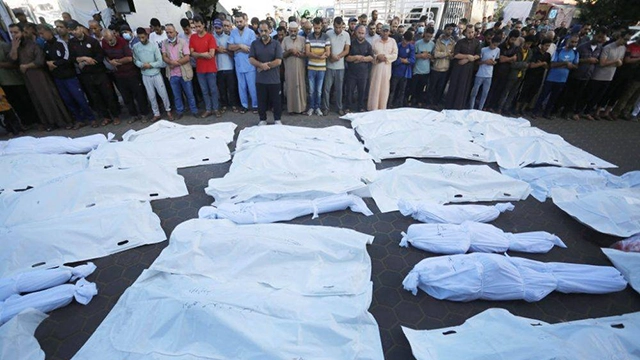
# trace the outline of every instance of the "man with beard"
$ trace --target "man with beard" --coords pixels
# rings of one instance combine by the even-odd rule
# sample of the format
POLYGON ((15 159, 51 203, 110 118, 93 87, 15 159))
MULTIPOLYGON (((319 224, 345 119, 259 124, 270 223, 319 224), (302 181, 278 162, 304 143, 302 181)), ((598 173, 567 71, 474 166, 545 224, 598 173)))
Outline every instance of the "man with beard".
POLYGON ((194 26, 197 32, 190 39, 190 46, 191 56, 195 57, 197 62, 196 69, 198 80, 204 97, 206 110, 200 117, 205 118, 213 114, 217 117, 223 116, 219 109, 218 91, 216 78, 217 68, 215 57, 216 49, 218 47, 214 37, 206 31, 203 18, 197 15, 194 19, 194 26))
POLYGON ((59 93, 67 108, 70 112, 75 122, 73 129, 75 130, 80 128, 95 120, 95 116, 88 103, 83 92, 79 81, 76 76, 75 68, 73 64, 69 59, 69 53, 67 45, 60 39, 56 39, 52 31, 48 26, 42 25, 38 25, 38 30, 40 35, 45 41, 45 55, 46 63, 54 80, 59 93))
MULTIPOLYGON (((75 20, 67 24, 74 37, 69 42, 70 60, 77 63, 80 70, 80 80, 96 111, 103 117, 102 126, 105 126, 113 120, 115 126, 119 124, 120 109, 112 82, 108 78, 106 68, 104 64, 104 53, 99 42, 95 39, 85 34, 84 30, 75 20)), ((91 127, 97 127, 98 123, 93 123, 91 127)))
POLYGON ((516 106, 516 115, 522 115, 527 106, 531 103, 533 99, 538 92, 543 81, 545 72, 549 67, 551 56, 547 51, 551 43, 550 39, 543 39, 540 45, 532 47, 532 52, 528 70, 527 70, 516 106))
POLYGON ((453 57, 453 52, 455 45, 455 41, 452 37, 453 30, 456 25, 452 23, 446 25, 443 32, 435 43, 433 58, 433 64, 430 75, 430 84, 429 88, 431 93, 431 106, 436 108, 440 104, 449 75, 449 71, 451 60, 453 57))
POLYGON ((280 89, 280 80, 279 67, 282 63, 283 52, 279 42, 272 39, 270 35, 272 28, 268 22, 262 21, 259 25, 260 40, 252 43, 250 48, 249 59, 251 65, 255 66, 257 70, 256 81, 258 100, 258 108, 260 120, 258 125, 267 125, 266 121, 267 117, 266 112, 269 108, 273 109, 274 121, 275 125, 281 125, 281 117, 282 109, 280 89))
POLYGON ((446 98, 445 105, 445 109, 455 109, 460 110, 466 107, 473 80, 474 62, 480 58, 481 49, 479 40, 475 38, 475 31, 473 27, 469 25, 462 34, 463 38, 458 41, 454 49, 454 54, 449 87, 446 98))
POLYGON ((160 120, 160 113, 156 97, 156 90, 161 98, 169 120, 174 120, 171 111, 171 106, 168 95, 160 69, 165 67, 160 50, 156 43, 151 42, 144 28, 139 27, 136 31, 140 42, 133 47, 133 52, 134 62, 137 67, 141 69, 143 82, 146 90, 148 99, 151 105, 153 115, 152 122, 160 120))
POLYGON ((382 38, 373 45, 374 63, 371 73, 371 80, 367 106, 369 111, 373 110, 386 109, 389 97, 390 85, 390 81, 392 69, 392 63, 398 58, 398 50, 397 43, 390 36, 390 25, 382 25, 382 38))
POLYGON ((234 53, 235 67, 237 77, 240 100, 242 107, 239 113, 245 113, 249 108, 253 109, 253 113, 257 113, 256 76, 256 68, 250 64, 248 55, 251 43, 256 40, 256 33, 251 29, 246 28, 247 15, 243 13, 239 13, 235 15, 236 28, 232 30, 228 42, 228 50, 234 53), (249 104, 249 95, 251 99, 251 104, 249 104))
POLYGON ((520 48, 516 44, 520 35, 520 31, 514 30, 510 32, 507 40, 499 46, 500 52, 499 62, 494 66, 490 92, 485 107, 490 111, 495 111, 500 112, 501 102, 505 100, 507 95, 507 84, 512 65, 518 60, 518 55, 520 52, 520 48))
POLYGON ((348 65, 346 72, 346 111, 366 111, 365 100, 371 65, 373 61, 373 49, 370 43, 365 39, 366 27, 360 24, 356 29, 355 34, 356 36, 350 47, 349 54, 346 58, 348 65), (357 102, 355 108, 351 105, 355 90, 357 93, 357 102))
POLYGON ((27 35, 18 24, 11 24, 8 28, 13 39, 10 54, 11 60, 18 63, 20 71, 23 73, 29 94, 34 104, 39 117, 45 130, 50 131, 57 127, 61 127, 71 129, 72 127, 68 112, 59 96, 56 88, 43 68, 45 64, 45 57, 43 52, 31 36, 27 35))
POLYGON ((287 105, 288 112, 291 114, 298 114, 305 111, 307 104, 307 90, 305 80, 306 63, 305 46, 305 38, 298 35, 299 25, 295 22, 289 23, 289 36, 284 38, 282 46, 285 70, 285 77, 287 105))
POLYGON ((372 47, 374 43, 374 42, 380 39, 380 37, 376 32, 376 25, 374 22, 370 22, 367 27, 368 31, 366 32, 365 39, 372 47))
POLYGON ((344 29, 344 24, 341 17, 335 17, 333 24, 333 30, 329 30, 326 34, 331 44, 330 54, 327 60, 327 67, 323 87, 323 115, 327 115, 330 110, 330 105, 331 95, 334 94, 334 98, 338 112, 340 116, 344 115, 342 100, 345 68, 344 58, 348 55, 351 42, 350 35, 344 29), (332 86, 334 90, 332 93, 332 86))

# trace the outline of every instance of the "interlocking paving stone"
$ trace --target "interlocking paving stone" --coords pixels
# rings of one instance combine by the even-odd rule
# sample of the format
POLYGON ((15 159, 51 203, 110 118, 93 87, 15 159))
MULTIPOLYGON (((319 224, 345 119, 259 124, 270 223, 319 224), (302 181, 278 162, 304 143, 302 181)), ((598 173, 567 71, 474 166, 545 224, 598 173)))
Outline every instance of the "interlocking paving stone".
MULTIPOLYGON (((349 211, 322 214, 316 219, 307 216, 296 219, 290 223, 344 227, 374 235, 376 240, 367 248, 372 260, 372 278, 374 290, 370 311, 378 322, 386 359, 411 359, 409 344, 401 331, 400 325, 416 329, 429 329, 459 325, 472 316, 492 307, 504 308, 517 315, 533 318, 552 323, 640 311, 640 295, 630 288, 614 294, 600 295, 553 293, 537 303, 529 303, 522 301, 478 301, 463 303, 436 300, 421 292, 414 296, 402 288, 401 281, 419 260, 436 255, 411 248, 399 248, 400 233, 416 221, 397 212, 380 214, 372 199, 364 200, 375 214, 369 217, 349 211)), ((98 283, 99 293, 87 307, 74 303, 65 308, 54 311, 38 328, 36 336, 48 359, 69 359, 75 354, 111 310, 126 288, 152 263, 167 244, 166 242, 144 246, 95 260, 98 270, 87 279, 98 283)), ((531 197, 524 201, 514 202, 516 210, 501 214, 494 224, 505 231, 516 232, 543 230, 559 235, 567 245, 568 249, 555 248, 546 254, 526 254, 510 252, 511 256, 519 256, 542 261, 558 261, 604 265, 611 265, 598 248, 610 245, 619 238, 599 233, 579 223, 556 207, 549 199, 542 204, 531 197)), ((532 125, 564 137, 570 143, 619 166, 609 172, 618 175, 640 168, 640 124, 622 121, 612 122, 601 121, 595 122, 539 119, 531 121, 532 125)), ((152 201, 152 208, 162 219, 162 227, 168 236, 179 223, 195 217, 200 206, 210 205, 213 199, 203 192, 209 179, 225 176, 229 169, 229 163, 180 169, 178 173, 184 177, 190 194, 181 198, 152 201)), ((129 128, 140 129, 149 125, 138 122, 128 126, 125 122, 118 126, 111 125, 97 129, 85 128, 78 131, 28 132, 30 136, 64 135, 73 137, 108 131, 120 136, 129 128)), ((326 117, 284 116, 284 124, 312 127, 324 127, 334 125, 349 126, 348 121, 339 120, 335 112, 326 117)), ((241 128, 257 124, 257 115, 227 113, 220 119, 211 118, 204 120, 185 116, 179 123, 184 124, 210 123, 214 121, 231 121, 237 123, 236 137, 241 128)), ((468 161, 431 159, 422 161, 434 163, 478 164, 468 161)), ((378 169, 399 165, 403 160, 395 159, 376 164, 378 169)), ((497 170, 496 164, 489 165, 497 170)))

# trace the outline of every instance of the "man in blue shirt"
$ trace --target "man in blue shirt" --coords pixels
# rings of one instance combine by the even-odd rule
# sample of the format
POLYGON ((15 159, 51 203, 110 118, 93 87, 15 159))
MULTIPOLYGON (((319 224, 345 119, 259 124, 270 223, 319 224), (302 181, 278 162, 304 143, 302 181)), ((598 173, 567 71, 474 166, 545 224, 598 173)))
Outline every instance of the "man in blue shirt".
POLYGON ((233 59, 233 53, 227 49, 227 46, 230 36, 224 33, 224 22, 219 19, 215 19, 213 24, 214 28, 214 37, 218 46, 216 50, 217 74, 217 84, 220 96, 220 102, 224 112, 229 106, 234 113, 238 112, 238 95, 237 82, 233 59))
POLYGON ((552 56, 550 69, 542 90, 532 114, 534 118, 538 116, 540 111, 544 110, 543 116, 549 120, 551 112, 554 108, 555 103, 561 94, 566 84, 570 71, 578 68, 579 60, 579 53, 573 49, 577 46, 579 38, 578 35, 572 35, 566 42, 565 46, 555 52, 552 56), (542 105, 548 97, 547 105, 542 109, 542 105))
POLYGON ((245 113, 249 108, 248 95, 251 99, 251 108, 255 114, 257 111, 256 73, 256 68, 249 63, 249 54, 251 43, 256 40, 256 35, 253 29, 246 27, 247 15, 243 13, 240 13, 235 15, 236 28, 232 30, 228 42, 227 50, 234 53, 235 67, 237 77, 240 100, 242 108, 239 113, 245 113))
POLYGON ((408 31, 403 34, 402 41, 398 43, 398 56, 392 65, 392 72, 389 99, 390 108, 397 108, 405 106, 405 90, 408 79, 411 79, 413 67, 416 61, 415 54, 415 47, 412 43, 413 39, 413 32, 408 31))

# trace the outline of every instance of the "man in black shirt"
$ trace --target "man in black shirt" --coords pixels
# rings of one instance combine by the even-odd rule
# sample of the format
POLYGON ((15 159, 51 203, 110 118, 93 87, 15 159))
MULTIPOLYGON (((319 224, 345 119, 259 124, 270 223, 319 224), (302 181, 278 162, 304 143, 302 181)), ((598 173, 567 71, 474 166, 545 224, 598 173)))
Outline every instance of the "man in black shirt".
POLYGON ((279 68, 281 65, 283 54, 282 48, 279 42, 272 39, 270 35, 272 31, 271 25, 265 21, 260 21, 258 28, 260 38, 252 42, 249 53, 249 61, 257 70, 256 79, 256 83, 258 106, 258 111, 260 119, 258 125, 267 125, 266 121, 267 117, 266 113, 267 109, 272 108, 274 116, 274 124, 281 125, 282 104, 281 99, 280 74, 279 68))
POLYGON ((365 38, 367 27, 362 25, 358 25, 355 31, 355 37, 351 44, 346 60, 348 64, 346 72, 346 112, 352 111, 352 106, 354 90, 357 90, 357 102, 355 111, 366 111, 365 97, 368 80, 371 67, 371 63, 374 59, 372 46, 365 38))
POLYGON ((37 28, 40 36, 45 40, 44 49, 46 62, 57 88, 64 103, 71 113, 75 121, 74 129, 78 129, 84 126, 89 122, 94 122, 96 119, 86 99, 76 74, 74 65, 69 59, 69 51, 66 43, 62 40, 55 37, 51 28, 45 25, 38 25, 37 28))
MULTIPOLYGON (((85 35, 79 23, 75 21, 70 21, 68 27, 74 37, 69 40, 70 62, 77 63, 80 70, 80 80, 97 110, 103 117, 102 126, 106 126, 113 119, 114 126, 120 124, 120 109, 115 96, 113 85, 107 76, 104 62, 104 54, 100 44, 96 39, 85 35)), ((98 123, 93 123, 91 127, 97 127, 98 123)))

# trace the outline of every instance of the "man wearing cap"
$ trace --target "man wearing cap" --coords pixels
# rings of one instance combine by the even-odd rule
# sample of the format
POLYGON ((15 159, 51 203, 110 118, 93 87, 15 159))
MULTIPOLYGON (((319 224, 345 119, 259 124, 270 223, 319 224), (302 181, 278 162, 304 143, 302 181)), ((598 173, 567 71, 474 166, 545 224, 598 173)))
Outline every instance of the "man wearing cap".
POLYGON ((253 109, 254 113, 257 113, 256 74, 256 68, 250 64, 248 55, 251 43, 256 40, 256 35, 253 29, 246 26, 247 16, 245 13, 238 13, 235 17, 236 27, 231 32, 227 47, 229 51, 234 52, 235 68, 237 77, 240 100, 242 107, 239 113, 245 113, 249 108, 253 109), (251 104, 249 104, 249 96, 251 99, 251 104))
POLYGON ((230 36, 224 32, 224 22, 228 22, 227 20, 223 21, 219 19, 214 19, 214 37, 217 43, 216 56, 216 60, 218 71, 216 78, 221 106, 223 111, 230 107, 233 113, 237 113, 239 101, 238 97, 237 82, 233 59, 233 53, 227 49, 228 41, 230 36))
POLYGON ((390 26, 386 24, 381 28, 382 35, 380 40, 373 44, 374 61, 371 73, 371 78, 368 101, 368 110, 386 109, 389 96, 390 86, 390 81, 392 69, 392 63, 398 58, 398 50, 397 43, 390 36, 390 26))
POLYGON ((142 116, 147 114, 149 110, 144 86, 142 82, 140 71, 133 63, 133 53, 128 43, 124 38, 116 36, 113 31, 106 29, 104 33, 102 41, 102 47, 109 64, 115 69, 114 73, 115 82, 121 94, 130 116, 133 117, 127 122, 131 123, 138 120, 141 120, 142 116))
POLYGON ((305 111, 307 104, 307 88, 305 80, 306 65, 305 44, 305 38, 299 35, 298 36, 299 26, 296 22, 289 23, 289 36, 285 37, 282 44, 283 50, 283 55, 285 66, 285 77, 287 105, 288 111, 291 114, 295 113, 299 114, 305 111))
POLYGON ((162 42, 166 40, 167 36, 166 32, 162 28, 160 21, 156 18, 152 18, 150 21, 150 27, 152 31, 149 35, 149 41, 155 44, 160 48, 162 46, 162 42))
POLYGON ((69 59, 69 54, 68 47, 65 42, 60 39, 55 38, 53 32, 48 26, 42 25, 38 25, 38 30, 40 35, 45 41, 45 50, 44 48, 46 62, 60 95, 75 121, 73 129, 78 129, 95 120, 95 116, 89 105, 81 88, 80 82, 77 77, 74 65, 69 59))
POLYGON ((217 68, 215 54, 218 46, 214 37, 206 31, 203 18, 197 15, 194 19, 194 27, 197 33, 191 36, 189 46, 190 46, 191 56, 195 57, 197 62, 196 69, 199 84, 200 84, 205 102, 205 111, 200 117, 205 118, 213 114, 219 118, 222 114, 219 109, 218 91, 216 78, 218 69, 217 68))
POLYGON ((152 122, 160 120, 160 113, 156 97, 156 90, 161 98, 169 120, 174 120, 171 111, 171 105, 160 69, 166 66, 163 60, 160 50, 155 43, 151 42, 144 28, 139 27, 136 32, 140 41, 133 48, 134 63, 142 72, 142 78, 153 113, 152 122))
MULTIPOLYGON (((116 100, 114 88, 106 73, 106 68, 104 64, 104 53, 99 42, 95 39, 85 34, 84 30, 76 20, 68 22, 68 27, 74 37, 69 40, 70 61, 77 63, 80 73, 79 79, 91 101, 91 103, 103 118, 102 126, 105 126, 113 120, 115 126, 119 124, 120 107, 116 100)), ((97 122, 93 122, 91 127, 98 127, 97 122)))
POLYGON ((198 115, 198 112, 192 86, 193 72, 190 62, 190 55, 189 42, 179 37, 176 29, 172 24, 167 24, 165 30, 168 38, 162 44, 162 57, 166 65, 166 76, 171 86, 178 120, 182 118, 185 109, 182 98, 183 91, 186 98, 189 109, 194 117, 198 115))
POLYGON ((344 115, 342 100, 345 66, 344 59, 349 53, 351 42, 351 38, 349 34, 344 31, 344 24, 341 17, 336 17, 333 22, 333 30, 329 30, 326 34, 331 44, 330 51, 330 55, 327 59, 327 68, 324 80, 323 89, 323 114, 326 116, 329 112, 331 95, 334 94, 334 98, 338 112, 340 116, 344 115), (334 86, 334 92, 331 91, 334 86))
POLYGON ((249 60, 251 64, 257 68, 256 83, 258 98, 258 108, 260 120, 258 125, 267 125, 266 121, 267 117, 266 112, 269 108, 273 109, 274 121, 275 125, 281 125, 281 115, 282 111, 279 68, 282 62, 283 52, 279 42, 272 39, 270 35, 272 28, 268 21, 260 21, 259 26, 260 40, 254 41, 251 45, 249 55, 249 60))

